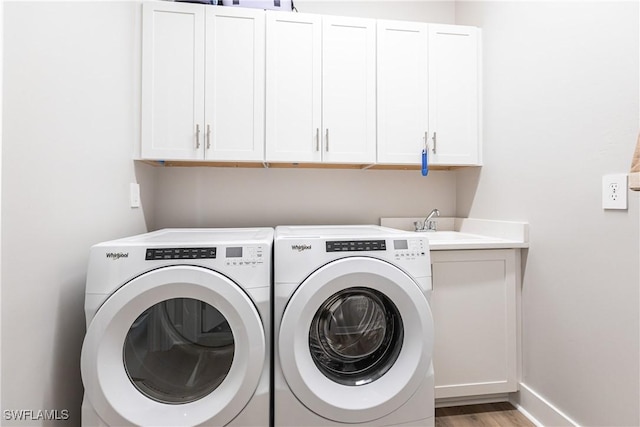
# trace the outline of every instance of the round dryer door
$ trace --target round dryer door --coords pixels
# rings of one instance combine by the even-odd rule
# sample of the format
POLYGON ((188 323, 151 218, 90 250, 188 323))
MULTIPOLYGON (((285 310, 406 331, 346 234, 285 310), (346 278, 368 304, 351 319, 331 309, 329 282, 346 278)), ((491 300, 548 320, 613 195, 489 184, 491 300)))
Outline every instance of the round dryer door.
POLYGON ((433 327, 431 312, 427 299, 414 280, 398 268, 384 261, 362 257, 350 257, 331 262, 310 275, 294 292, 284 312, 280 327, 278 347, 283 373, 290 388, 300 402, 320 416, 340 423, 366 423, 392 413, 409 400, 427 376, 432 357, 433 327))
POLYGON ((253 395, 262 373, 266 355, 265 335, 261 319, 253 303, 239 286, 224 276, 208 269, 191 266, 173 266, 151 271, 132 280, 121 287, 102 305, 89 325, 82 351, 81 366, 86 395, 101 418, 110 425, 148 425, 167 426, 208 424, 225 425, 241 411, 253 395))

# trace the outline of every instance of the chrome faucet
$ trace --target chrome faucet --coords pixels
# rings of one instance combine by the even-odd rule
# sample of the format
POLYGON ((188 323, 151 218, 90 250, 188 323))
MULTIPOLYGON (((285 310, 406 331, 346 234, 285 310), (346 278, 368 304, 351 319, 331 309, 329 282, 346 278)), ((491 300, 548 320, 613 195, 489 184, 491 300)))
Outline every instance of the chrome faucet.
POLYGON ((418 221, 414 222, 415 230, 419 232, 430 231, 437 231, 437 224, 436 220, 431 219, 434 217, 440 217, 440 213, 438 209, 433 209, 423 221, 418 221))

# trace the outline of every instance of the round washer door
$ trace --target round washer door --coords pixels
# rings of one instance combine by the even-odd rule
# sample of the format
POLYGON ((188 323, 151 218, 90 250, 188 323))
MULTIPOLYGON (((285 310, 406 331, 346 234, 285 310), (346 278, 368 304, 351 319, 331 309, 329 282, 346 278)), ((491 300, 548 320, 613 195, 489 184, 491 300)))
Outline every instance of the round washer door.
POLYGON ((193 266, 171 266, 148 272, 126 283, 104 302, 89 325, 82 350, 81 369, 86 396, 100 417, 109 425, 147 425, 166 426, 210 424, 225 425, 243 409, 255 392, 264 367, 266 351, 265 335, 261 319, 252 301, 233 281, 215 271, 193 266))
POLYGON ((349 257, 332 262, 317 270, 301 283, 286 306, 280 326, 278 347, 283 373, 292 392, 303 405, 324 418, 343 423, 366 423, 392 413, 405 403, 416 391, 426 376, 431 363, 433 340, 433 323, 429 304, 419 286, 402 270, 384 261, 362 257, 349 257))

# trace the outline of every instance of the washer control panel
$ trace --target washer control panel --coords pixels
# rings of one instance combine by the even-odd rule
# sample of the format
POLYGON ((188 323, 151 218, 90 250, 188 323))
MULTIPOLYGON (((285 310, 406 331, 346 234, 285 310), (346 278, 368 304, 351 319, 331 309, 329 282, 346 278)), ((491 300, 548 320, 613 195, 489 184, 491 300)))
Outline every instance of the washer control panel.
POLYGON ((413 260, 428 256, 428 246, 423 239, 395 239, 387 241, 382 239, 378 240, 350 240, 326 241, 326 252, 350 252, 373 251, 387 251, 392 254, 396 260, 413 260))
POLYGON ((382 251, 386 250, 386 240, 351 240, 347 241, 326 241, 326 252, 339 252, 362 251, 382 251))
POLYGON ((147 248, 145 252, 146 253, 145 260, 174 260, 181 259, 179 260, 190 259, 215 259, 217 251, 215 247, 207 247, 203 248, 147 248))
POLYGON ((423 239, 403 239, 401 240, 393 240, 394 258, 397 260, 413 260, 428 256, 428 250, 423 239))
POLYGON ((239 246, 233 247, 229 246, 224 248, 224 252, 225 264, 228 266, 254 266, 263 264, 266 262, 263 247, 259 246, 239 246))

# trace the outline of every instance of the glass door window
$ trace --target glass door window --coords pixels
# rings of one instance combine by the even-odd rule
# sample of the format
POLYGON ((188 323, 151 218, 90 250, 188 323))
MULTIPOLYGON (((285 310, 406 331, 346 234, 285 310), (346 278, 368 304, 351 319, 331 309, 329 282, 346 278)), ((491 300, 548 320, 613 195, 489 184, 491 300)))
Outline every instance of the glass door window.
POLYGON ((313 318, 309 332, 309 346, 314 363, 322 373, 330 379, 343 385, 358 386, 373 382, 386 373, 396 361, 401 349, 403 340, 403 329, 402 320, 397 308, 383 293, 364 287, 347 288, 334 294, 321 305, 313 318))
POLYGON ((123 355, 126 372, 134 386, 144 395, 158 402, 178 404, 193 402, 209 394, 219 386, 228 374, 234 357, 234 337, 226 318, 216 309, 203 301, 187 298, 175 298, 157 303, 143 312, 132 324, 124 343, 123 355))

